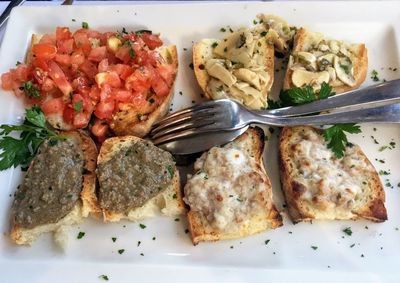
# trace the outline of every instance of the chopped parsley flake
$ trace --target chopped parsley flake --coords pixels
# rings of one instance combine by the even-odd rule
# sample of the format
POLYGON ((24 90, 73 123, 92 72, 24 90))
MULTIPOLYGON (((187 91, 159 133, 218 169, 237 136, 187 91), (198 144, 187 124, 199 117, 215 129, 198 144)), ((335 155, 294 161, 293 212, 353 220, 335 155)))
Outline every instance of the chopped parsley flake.
POLYGON ((152 240, 155 241, 156 239, 156 237, 153 237, 152 240))
POLYGON ((86 22, 82 22, 82 28, 87 29, 89 29, 89 24, 86 22))
POLYGON ((34 85, 32 81, 27 81, 22 83, 22 88, 26 95, 29 97, 37 98, 40 97, 40 93, 38 87, 35 85, 34 85))
POLYGON ((126 249, 122 249, 118 250, 119 255, 120 254, 123 254, 125 250, 126 249))
POLYGON ((350 248, 353 248, 355 245, 355 243, 354 243, 350 245, 350 248))
POLYGON ((316 246, 312 246, 310 247, 314 250, 317 250, 319 248, 316 246))
POLYGON ((138 241, 137 243, 137 247, 139 247, 141 243, 141 241, 138 241))
POLYGON ((115 237, 113 237, 111 238, 113 242, 116 242, 117 238, 115 237))
POLYGON ((175 192, 172 197, 173 199, 177 199, 177 196, 175 192))
POLYGON ((181 220, 179 218, 175 218, 174 220, 175 222, 179 222, 181 220))
POLYGON ((216 43, 215 41, 211 46, 213 47, 211 48, 216 48, 218 45, 217 41, 216 43))
POLYGON ((351 236, 353 232, 352 233, 351 227, 348 227, 342 230, 346 235, 351 236))
POLYGON ((266 244, 267 246, 270 241, 270 239, 266 239, 268 240, 265 240, 264 244, 265 242, 265 246, 266 244))
POLYGON ((226 32, 226 29, 224 28, 220 28, 220 32, 226 32))
POLYGON ((142 256, 144 256, 144 254, 142 253, 139 254, 142 256))
POLYGON ((266 36, 268 32, 266 31, 264 31, 259 34, 263 37, 265 37, 266 36))
POLYGON ((382 146, 377 150, 380 152, 381 152, 387 149, 388 148, 390 147, 386 146, 382 146))
POLYGON ((372 70, 371 74, 371 78, 374 82, 378 82, 380 80, 378 76, 378 72, 376 70, 372 70))
POLYGON ((146 225, 140 223, 139 225, 141 229, 145 229, 146 227, 146 225))
POLYGON ((74 105, 74 109, 77 113, 78 112, 82 109, 83 105, 83 103, 80 99, 80 101, 77 101, 74 105))
POLYGON ((77 239, 81 239, 85 236, 85 232, 82 232, 80 231, 77 236, 77 239))
POLYGON ((168 165, 167 168, 167 170, 170 176, 170 178, 173 178, 174 174, 174 169, 172 165, 168 165))
POLYGON ((105 281, 109 281, 109 279, 107 275, 100 275, 99 278, 105 281))

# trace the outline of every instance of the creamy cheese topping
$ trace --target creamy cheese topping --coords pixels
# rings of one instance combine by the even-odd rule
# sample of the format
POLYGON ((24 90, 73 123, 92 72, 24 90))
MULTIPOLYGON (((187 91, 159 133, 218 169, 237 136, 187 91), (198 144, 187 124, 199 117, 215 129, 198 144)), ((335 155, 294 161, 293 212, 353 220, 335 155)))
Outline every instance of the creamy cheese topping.
POLYGON ((215 147, 202 155, 195 163, 194 169, 197 173, 192 176, 188 176, 188 181, 184 188, 185 195, 184 200, 190 207, 191 210, 202 214, 212 226, 220 230, 231 230, 236 229, 238 223, 245 221, 252 212, 260 208, 256 200, 257 193, 263 190, 264 185, 264 180, 262 174, 255 171, 253 166, 254 161, 245 150, 230 145, 222 148, 215 147))
POLYGON ((360 157, 357 153, 359 149, 357 145, 347 147, 343 158, 337 159, 331 150, 327 148, 327 144, 321 135, 314 131, 303 131, 297 137, 290 145, 293 151, 293 160, 296 167, 293 175, 295 181, 303 185, 306 190, 302 193, 301 198, 306 201, 312 202, 324 210, 337 207, 352 208, 355 202, 367 186, 367 180, 364 178, 375 171, 372 165, 360 157))
POLYGON ((311 85, 315 90, 319 90, 323 82, 329 83, 330 85, 335 87, 345 85, 353 87, 356 83, 354 76, 354 65, 357 57, 356 54, 358 45, 350 45, 341 41, 325 39, 322 34, 308 31, 301 51, 294 52, 290 55, 288 67, 293 71, 292 76, 292 82, 297 87, 302 87, 306 85, 311 85))

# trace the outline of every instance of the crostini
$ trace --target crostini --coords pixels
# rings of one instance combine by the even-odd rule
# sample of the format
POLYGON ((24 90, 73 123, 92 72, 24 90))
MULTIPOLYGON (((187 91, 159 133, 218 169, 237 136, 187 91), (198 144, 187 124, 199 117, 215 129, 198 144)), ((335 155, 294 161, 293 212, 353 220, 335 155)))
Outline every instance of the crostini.
POLYGON ((184 200, 190 209, 187 215, 192 239, 194 246, 202 241, 213 241, 240 238, 262 232, 268 229, 273 229, 282 225, 282 219, 273 202, 271 184, 264 167, 262 156, 264 148, 264 131, 260 128, 256 127, 249 129, 235 140, 222 147, 215 147, 204 153, 195 163, 195 173, 189 177, 184 189, 184 200))
POLYGON ((64 229, 71 225, 79 223, 91 213, 98 214, 95 193, 96 178, 95 173, 97 149, 92 139, 82 132, 71 131, 62 133, 66 140, 47 140, 40 147, 38 153, 32 161, 22 183, 17 189, 11 210, 11 239, 17 244, 21 245, 26 244, 31 245, 42 233, 55 232, 55 242, 64 247, 66 239, 63 234, 64 229))
POLYGON ((385 206, 385 193, 379 177, 375 169, 358 145, 348 144, 343 158, 338 159, 328 147, 322 135, 322 130, 307 126, 284 128, 281 133, 279 145, 280 174, 282 185, 292 222, 309 221, 315 219, 333 220, 358 219, 362 218, 378 222, 387 221, 387 214, 385 206))

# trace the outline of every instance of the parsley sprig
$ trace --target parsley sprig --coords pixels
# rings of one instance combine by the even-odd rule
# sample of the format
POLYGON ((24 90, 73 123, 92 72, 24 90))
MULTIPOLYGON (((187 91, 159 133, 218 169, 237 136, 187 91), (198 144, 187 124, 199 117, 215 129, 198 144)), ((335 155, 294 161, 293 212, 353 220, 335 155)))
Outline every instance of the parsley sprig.
MULTIPOLYGON (((317 94, 310 85, 302 88, 294 87, 281 92, 279 97, 280 101, 268 100, 269 109, 273 109, 290 106, 300 105, 312 102, 321 99, 325 99, 335 94, 332 90, 332 87, 327 83, 323 82, 320 90, 317 94)), ((360 126, 350 123, 348 124, 337 124, 325 129, 323 135, 328 144, 327 146, 332 150, 337 158, 343 157, 345 149, 348 144, 346 133, 361 133, 360 126)))
POLYGON ((51 130, 47 124, 44 114, 39 107, 33 107, 26 110, 25 119, 22 125, 0 125, 0 150, 3 150, 0 154, 0 171, 5 170, 11 167, 16 167, 20 164, 23 169, 26 169, 36 153, 39 147, 45 139, 51 139, 52 143, 56 142, 58 139, 62 139, 64 138, 52 130, 51 130), (19 138, 16 138, 10 135, 15 132, 19 132, 19 138))

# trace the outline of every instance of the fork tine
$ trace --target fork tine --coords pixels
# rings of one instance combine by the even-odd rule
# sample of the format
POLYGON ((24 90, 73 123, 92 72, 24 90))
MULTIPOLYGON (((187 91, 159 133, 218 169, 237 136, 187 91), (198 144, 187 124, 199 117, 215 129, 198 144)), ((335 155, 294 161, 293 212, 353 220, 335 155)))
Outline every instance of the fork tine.
POLYGON ((187 123, 184 123, 172 126, 168 125, 156 133, 152 134, 152 138, 154 139, 159 138, 166 135, 178 132, 180 132, 191 129, 197 130, 198 128, 207 129, 208 131, 212 131, 214 127, 212 126, 219 124, 218 120, 223 118, 222 115, 216 115, 211 117, 207 118, 190 119, 187 123))
POLYGON ((185 122, 189 120, 194 120, 198 119, 207 118, 216 114, 218 109, 214 108, 204 108, 202 109, 189 112, 183 112, 183 114, 177 115, 173 115, 176 116, 172 118, 168 117, 169 118, 164 120, 166 121, 160 121, 156 127, 152 129, 151 134, 152 135, 154 135, 160 131, 164 130, 166 128, 176 126, 185 122))
POLYGON ((167 122, 171 119, 175 118, 179 116, 195 112, 196 111, 206 109, 212 109, 217 107, 219 105, 213 101, 209 101, 194 106, 189 108, 184 109, 180 111, 175 112, 166 116, 162 119, 158 121, 154 124, 154 127, 158 127, 161 124, 163 124, 167 122))

